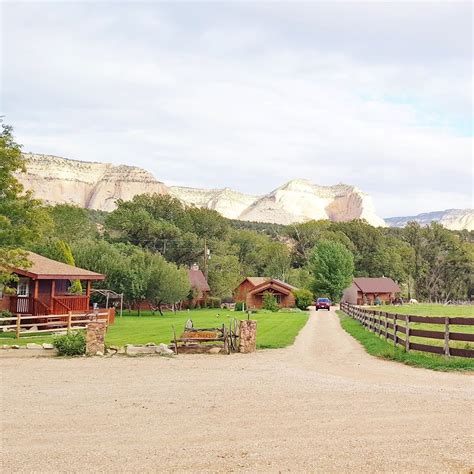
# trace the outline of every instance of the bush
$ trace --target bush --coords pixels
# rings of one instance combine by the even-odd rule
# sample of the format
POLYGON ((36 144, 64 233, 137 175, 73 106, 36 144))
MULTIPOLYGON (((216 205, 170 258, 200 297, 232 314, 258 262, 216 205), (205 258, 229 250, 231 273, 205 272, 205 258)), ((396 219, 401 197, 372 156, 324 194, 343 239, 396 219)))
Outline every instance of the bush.
POLYGON ((3 311, 0 311, 0 325, 8 325, 16 323, 14 322, 16 321, 9 319, 10 320, 5 320, 2 318, 10 318, 14 315, 9 311, 5 310, 1 310, 3 311))
POLYGON ((220 308, 221 304, 221 299, 217 297, 209 297, 207 300, 207 304, 209 308, 220 308))
POLYGON ((276 298, 273 294, 269 292, 265 292, 263 295, 263 309, 269 310, 270 311, 275 312, 279 311, 279 307, 276 298))
POLYGON ((313 296, 312 292, 306 289, 302 289, 298 290, 295 290, 293 293, 295 297, 295 302, 297 307, 302 310, 306 310, 313 302, 313 296))
POLYGON ((244 302, 242 301, 237 301, 235 304, 235 311, 243 311, 244 306, 244 302))
POLYGON ((59 355, 72 356, 85 354, 86 348, 86 341, 84 333, 80 332, 75 332, 65 335, 55 336, 53 340, 53 345, 57 348, 59 355))

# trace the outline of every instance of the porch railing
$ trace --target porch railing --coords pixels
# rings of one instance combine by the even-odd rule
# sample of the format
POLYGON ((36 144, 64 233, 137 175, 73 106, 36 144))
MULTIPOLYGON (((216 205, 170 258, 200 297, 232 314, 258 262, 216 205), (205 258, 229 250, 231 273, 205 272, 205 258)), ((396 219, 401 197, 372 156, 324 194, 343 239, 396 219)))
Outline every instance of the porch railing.
POLYGON ((37 298, 32 297, 10 296, 10 312, 14 314, 20 314, 37 316, 41 315, 58 314, 66 314, 70 311, 77 312, 87 312, 89 309, 89 297, 82 295, 60 295, 62 296, 52 297, 50 306, 49 306, 37 298))

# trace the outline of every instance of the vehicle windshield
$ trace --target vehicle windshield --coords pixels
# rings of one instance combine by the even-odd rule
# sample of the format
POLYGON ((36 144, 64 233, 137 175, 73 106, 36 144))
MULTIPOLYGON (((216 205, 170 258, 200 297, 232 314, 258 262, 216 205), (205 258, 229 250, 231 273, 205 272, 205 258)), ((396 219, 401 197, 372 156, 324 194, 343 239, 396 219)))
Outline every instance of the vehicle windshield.
POLYGON ((328 302, 329 304, 330 300, 327 298, 318 298, 318 300, 316 301, 321 302, 328 302))

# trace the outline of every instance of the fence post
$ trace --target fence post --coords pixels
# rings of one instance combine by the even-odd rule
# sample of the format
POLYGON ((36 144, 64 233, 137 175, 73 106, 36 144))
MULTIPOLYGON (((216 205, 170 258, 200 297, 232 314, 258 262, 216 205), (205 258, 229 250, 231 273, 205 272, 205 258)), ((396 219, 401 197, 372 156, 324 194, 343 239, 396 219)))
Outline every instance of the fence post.
POLYGON ((385 340, 388 341, 388 321, 387 312, 385 312, 384 319, 384 324, 385 336, 385 340))
POLYGON ((396 346, 397 342, 397 314, 394 314, 394 324, 393 322, 394 332, 393 337, 394 343, 394 347, 396 346))
POLYGON ((410 320, 410 315, 406 315, 405 318, 406 336, 405 346, 406 352, 409 352, 410 343, 409 345, 410 328, 409 326, 410 320))
POLYGON ((70 333, 72 325, 72 313, 70 310, 68 313, 67 331, 68 335, 70 333))
POLYGON ((449 357, 450 356, 449 339, 449 317, 447 316, 445 316, 445 325, 444 344, 444 350, 445 356, 449 357))
POLYGON ((16 338, 19 339, 20 335, 21 316, 21 315, 22 314, 17 314, 16 327, 16 338))

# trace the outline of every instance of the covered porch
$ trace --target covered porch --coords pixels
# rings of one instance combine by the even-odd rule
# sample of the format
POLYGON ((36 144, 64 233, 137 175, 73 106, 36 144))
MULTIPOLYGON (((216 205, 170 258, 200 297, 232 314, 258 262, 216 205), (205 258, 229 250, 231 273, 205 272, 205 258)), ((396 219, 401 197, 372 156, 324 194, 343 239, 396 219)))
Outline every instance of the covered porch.
POLYGON ((66 314, 70 312, 88 312, 90 307, 90 296, 93 281, 106 279, 103 275, 49 259, 30 252, 28 257, 32 264, 28 269, 15 268, 14 272, 19 276, 15 295, 9 296, 9 309, 12 314, 30 315, 34 316, 56 314, 66 314), (81 281, 82 294, 72 294, 68 292, 73 281, 81 281))

